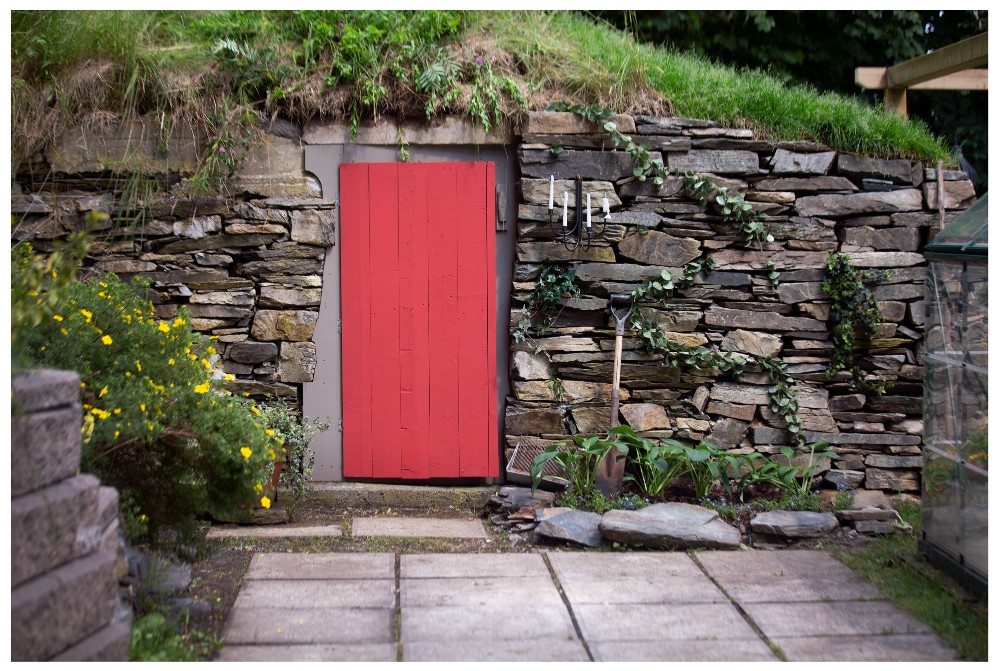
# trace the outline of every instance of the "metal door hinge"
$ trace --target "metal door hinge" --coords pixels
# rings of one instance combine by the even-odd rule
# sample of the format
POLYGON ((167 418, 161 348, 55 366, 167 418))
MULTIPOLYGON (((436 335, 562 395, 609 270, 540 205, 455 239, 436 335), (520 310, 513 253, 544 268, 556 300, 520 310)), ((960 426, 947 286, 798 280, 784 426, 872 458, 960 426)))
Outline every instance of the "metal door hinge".
POLYGON ((338 334, 342 333, 342 320, 338 318, 337 323, 337 330, 338 334))
POLYGON ((339 417, 338 422, 338 430, 339 432, 343 432, 343 419, 339 417))
POLYGON ((507 231, 507 214, 506 201, 503 193, 498 185, 495 192, 496 218, 496 231, 501 232, 507 231))

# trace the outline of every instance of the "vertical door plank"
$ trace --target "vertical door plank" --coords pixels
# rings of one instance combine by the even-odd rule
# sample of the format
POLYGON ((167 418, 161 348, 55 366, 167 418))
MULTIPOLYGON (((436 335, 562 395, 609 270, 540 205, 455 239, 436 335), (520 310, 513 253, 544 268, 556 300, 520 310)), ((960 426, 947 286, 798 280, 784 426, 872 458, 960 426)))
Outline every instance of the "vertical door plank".
POLYGON ((459 421, 460 476, 465 477, 486 472, 488 460, 483 440, 488 419, 486 305, 488 301, 485 278, 486 263, 483 257, 486 245, 484 223, 486 217, 485 186, 485 165, 461 163, 459 185, 458 258, 457 263, 459 315, 458 329, 459 345, 459 385, 458 389, 459 421))
POLYGON ((343 421, 343 472, 345 477, 371 477, 372 473, 370 367, 370 300, 368 276, 369 240, 369 215, 368 166, 364 164, 346 164, 341 166, 341 229, 339 239, 341 247, 341 285, 343 421))
POLYGON ((485 274, 486 296, 484 303, 487 317, 486 332, 487 387, 488 397, 487 403, 488 417, 485 439, 485 448, 487 452, 487 477, 499 477, 499 457, 497 415, 497 392, 498 386, 497 369, 496 322, 496 299, 497 293, 495 237, 496 207, 495 164, 489 161, 486 165, 486 194, 487 212, 484 227, 486 234, 486 245, 485 254, 486 270, 485 274))
POLYGON ((399 174, 397 164, 371 164, 369 171, 369 188, 371 196, 371 246, 369 252, 371 300, 371 327, 372 365, 370 369, 372 397, 372 409, 368 419, 371 423, 374 454, 372 478, 397 478, 401 476, 399 318, 399 174))
POLYGON ((458 401, 459 388, 458 343, 458 307, 456 261, 458 257, 456 230, 459 219, 456 206, 459 196, 457 188, 457 168, 452 164, 435 165, 436 195, 430 216, 434 221, 429 230, 429 329, 430 379, 429 420, 431 433, 434 437, 430 457, 430 477, 457 477, 459 470, 458 401))
POLYGON ((402 431, 402 478, 427 479, 430 475, 429 342, 428 323, 428 231, 433 224, 428 211, 428 182, 433 183, 428 165, 415 164, 404 169, 400 190, 400 364, 401 400, 400 415, 402 431))

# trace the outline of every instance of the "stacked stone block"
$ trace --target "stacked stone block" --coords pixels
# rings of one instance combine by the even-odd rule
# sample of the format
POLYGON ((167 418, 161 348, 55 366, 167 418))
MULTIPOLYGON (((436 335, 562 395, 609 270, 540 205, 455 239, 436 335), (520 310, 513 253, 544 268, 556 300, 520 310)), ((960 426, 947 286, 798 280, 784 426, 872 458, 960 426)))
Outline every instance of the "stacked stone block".
MULTIPOLYGON (((125 280, 138 275, 152 280, 150 295, 158 319, 174 319, 181 305, 187 306, 192 328, 215 338, 224 370, 237 378, 228 385, 235 392, 246 392, 255 397, 274 395, 296 403, 301 401, 301 384, 313 380, 317 358, 313 337, 318 320, 326 249, 333 244, 333 201, 310 197, 231 200, 220 198, 181 199, 165 197, 145 207, 140 226, 115 230, 109 222, 107 229, 96 234, 84 266, 94 272, 114 272, 125 280)), ((56 240, 81 227, 86 216, 92 211, 116 214, 109 195, 77 191, 65 193, 17 197, 12 208, 18 222, 13 237, 29 241, 42 252, 52 248, 56 240)))
POLYGON ((120 582, 127 569, 119 544, 118 497, 115 489, 102 486, 93 475, 79 475, 81 422, 78 375, 72 372, 44 370, 13 377, 11 474, 12 496, 11 519, 11 660, 16 661, 127 661, 131 626, 116 619, 120 582))
MULTIPOLYGON (((756 139, 750 130, 721 128, 706 120, 617 116, 618 128, 664 163, 671 173, 661 188, 633 177, 630 156, 612 147, 605 133, 568 113, 530 113, 518 152, 522 174, 511 322, 516 325, 544 260, 573 262, 581 295, 570 300, 545 336, 512 345, 512 395, 508 400, 506 423, 507 459, 517 445, 543 445, 573 434, 608 430, 614 337, 607 306, 610 293, 628 293, 666 268, 676 277, 686 262, 711 258, 716 266, 665 304, 640 305, 673 342, 781 359, 794 379, 807 442, 827 440, 839 457, 821 462, 831 481, 854 487, 906 492, 919 492, 923 368, 921 364, 925 265, 920 249, 938 230, 937 171, 906 160, 873 159, 836 152, 814 142, 775 142, 756 139), (829 379, 826 372, 832 353, 830 303, 822 290, 828 254, 835 251, 847 254, 858 268, 887 270, 889 276, 872 289, 886 318, 860 365, 894 384, 883 397, 850 390, 846 372, 829 379), (695 171, 742 195, 766 220, 775 242, 747 247, 739 230, 711 205, 702 205, 684 188, 683 171, 695 171), (563 192, 569 193, 570 222, 575 205, 573 181, 578 175, 591 199, 597 237, 587 246, 569 250, 558 238, 563 192), (549 176, 555 179, 556 222, 549 224, 549 176), (607 197, 612 214, 606 222, 598 206, 607 197), (780 273, 777 287, 768 278, 769 264, 780 273)), ((635 333, 626 332, 623 357, 621 422, 648 436, 711 440, 729 451, 776 453, 793 440, 780 416, 769 409, 768 378, 752 369, 738 381, 663 365, 662 356, 648 353, 635 333)), ((965 172, 943 173, 945 222, 975 201, 975 191, 965 172)))

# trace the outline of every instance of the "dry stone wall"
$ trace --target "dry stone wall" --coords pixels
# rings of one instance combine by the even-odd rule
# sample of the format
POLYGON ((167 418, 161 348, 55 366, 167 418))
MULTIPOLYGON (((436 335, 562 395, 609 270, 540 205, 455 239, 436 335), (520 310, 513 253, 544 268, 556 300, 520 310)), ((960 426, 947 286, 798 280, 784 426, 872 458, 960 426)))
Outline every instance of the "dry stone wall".
MULTIPOLYGON (((708 121, 677 118, 617 117, 618 128, 651 151, 671 172, 660 189, 634 178, 628 154, 611 148, 607 135, 570 113, 531 113, 518 151, 522 174, 511 322, 515 328, 545 260, 572 262, 582 295, 569 300, 545 336, 512 343, 512 395, 508 400, 505 430, 508 460, 517 445, 544 445, 572 434, 607 431, 609 423, 614 334, 607 308, 610 293, 628 293, 666 268, 677 277, 685 263, 708 257, 716 266, 664 304, 640 305, 673 342, 781 359, 794 379, 806 441, 828 440, 838 457, 820 462, 829 482, 859 488, 918 493, 922 423, 922 334, 925 310, 923 245, 936 233, 939 221, 937 171, 909 161, 873 159, 835 152, 815 142, 763 142, 749 130, 722 128, 708 121), (829 253, 848 253, 854 267, 885 270, 889 276, 872 289, 885 317, 861 367, 894 383, 884 396, 850 390, 848 374, 825 375, 833 350, 829 323, 830 303, 822 290, 829 253), (757 212, 764 213, 775 242, 747 247, 743 235, 712 206, 701 205, 685 188, 682 172, 693 171, 742 194, 757 212), (583 194, 591 193, 595 229, 601 233, 589 246, 571 249, 558 240, 563 192, 568 192, 571 224, 576 177, 583 179, 583 194), (556 222, 549 224, 550 175, 555 185, 556 222), (607 197, 612 215, 604 222, 600 199, 607 197), (771 284, 769 264, 780 273, 777 286, 771 284)), ((708 377, 664 364, 661 355, 648 353, 633 330, 624 339, 620 419, 646 436, 712 441, 726 449, 774 454, 792 438, 779 414, 770 411, 769 379, 751 368, 742 378, 708 377)), ((974 190, 965 172, 945 171, 943 175, 945 222, 974 201, 974 190)))

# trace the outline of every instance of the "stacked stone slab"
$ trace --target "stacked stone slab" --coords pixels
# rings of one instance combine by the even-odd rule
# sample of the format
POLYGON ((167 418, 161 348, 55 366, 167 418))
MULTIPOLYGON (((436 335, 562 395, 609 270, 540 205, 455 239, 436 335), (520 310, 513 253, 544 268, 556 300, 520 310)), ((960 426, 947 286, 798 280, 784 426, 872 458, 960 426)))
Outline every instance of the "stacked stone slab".
POLYGON ((119 544, 118 497, 115 489, 102 486, 93 475, 79 475, 81 430, 80 381, 74 372, 44 370, 13 377, 11 473, 12 495, 11 522, 11 660, 16 661, 127 661, 131 631, 130 624, 116 619, 120 582, 128 568, 119 544))
MULTIPOLYGON (((923 369, 921 364, 925 265, 920 249, 936 231, 939 219, 936 171, 910 161, 874 159, 840 153, 813 142, 775 142, 756 139, 753 132, 693 119, 618 116, 617 125, 671 172, 661 189, 634 177, 628 154, 613 149, 606 133, 568 113, 530 113, 518 152, 522 174, 511 321, 516 326, 544 260, 573 262, 581 297, 570 299, 545 336, 512 345, 512 392, 506 412, 507 458, 517 445, 541 445, 575 434, 608 430, 614 338, 607 306, 610 293, 627 293, 667 269, 676 277, 685 263, 701 258, 712 258, 716 268, 663 305, 645 304, 640 307, 675 342, 782 359, 795 381, 806 441, 827 440, 839 456, 821 465, 831 479, 858 487, 905 492, 919 491, 923 369), (887 270, 889 276, 873 289, 885 317, 861 367, 894 383, 887 395, 879 396, 851 391, 846 372, 829 379, 826 373, 833 349, 828 321, 831 304, 821 289, 829 252, 847 253, 858 268, 887 270), (764 213, 775 242, 749 248, 737 228, 687 193, 681 173, 692 170, 743 194, 756 211, 764 213), (589 245, 570 250, 558 239, 563 192, 568 193, 571 224, 576 177, 591 196, 596 236, 589 245), (550 177, 555 180, 555 222, 550 224, 548 208, 550 177), (777 287, 768 278, 767 260, 780 274, 777 287), (606 222, 599 208, 605 197, 612 213, 606 222)), ((664 366, 661 356, 649 354, 634 333, 625 333, 620 422, 647 436, 710 440, 729 450, 774 453, 792 440, 781 417, 769 409, 768 378, 752 370, 739 380, 700 376, 687 369, 664 366)), ((943 177, 945 222, 975 200, 974 188, 964 172, 945 171, 943 177)))
MULTIPOLYGON (((149 205, 141 214, 141 224, 134 228, 108 229, 96 235, 84 265, 95 272, 113 272, 125 280, 141 275, 152 282, 150 297, 159 319, 173 319, 182 305, 187 307, 192 328, 216 338, 224 370, 236 376, 229 388, 258 397, 273 395, 299 403, 302 383, 312 381, 316 366, 316 346, 312 339, 318 321, 326 248, 333 244, 333 201, 310 197, 231 200, 220 198, 181 199, 165 197, 149 205)), ((79 192, 33 194, 16 199, 12 209, 18 221, 14 238, 28 240, 42 252, 51 249, 56 240, 80 228, 90 212, 115 213, 110 195, 79 192)))

